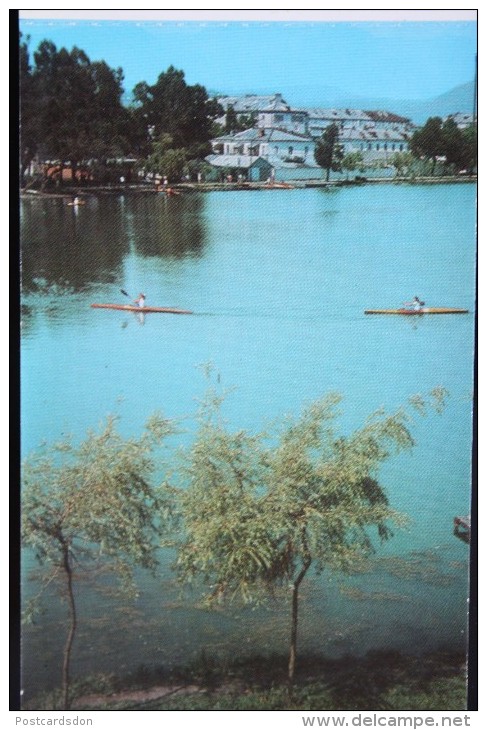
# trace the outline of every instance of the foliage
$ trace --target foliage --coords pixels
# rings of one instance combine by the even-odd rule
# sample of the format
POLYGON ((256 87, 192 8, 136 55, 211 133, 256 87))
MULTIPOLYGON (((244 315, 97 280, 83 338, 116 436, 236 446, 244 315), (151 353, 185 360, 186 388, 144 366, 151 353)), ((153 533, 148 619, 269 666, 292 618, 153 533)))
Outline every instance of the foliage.
MULTIPOLYGON (((83 696, 97 694, 96 710, 136 710, 140 711, 173 710, 325 710, 329 711, 372 710, 404 711, 409 709, 437 711, 460 711, 466 708, 465 655, 434 653, 412 656, 395 651, 373 650, 363 657, 351 656, 333 659, 310 655, 304 656, 303 668, 297 672, 293 695, 289 695, 282 680, 287 658, 281 655, 254 655, 246 657, 219 657, 203 653, 186 666, 169 668, 163 667, 140 667, 126 678, 106 675, 88 677, 72 683, 77 699, 77 709, 93 709, 93 705, 83 701, 83 696), (162 696, 154 697, 154 687, 167 692, 162 696)), ((24 710, 52 710, 59 706, 58 692, 39 696, 27 703, 24 710)))
POLYGON ((225 132, 228 133, 239 129, 239 125, 237 115, 232 105, 229 105, 226 112, 225 117, 225 132))
POLYGON ((339 127, 335 124, 331 124, 326 128, 321 137, 316 144, 314 153, 315 159, 318 165, 326 170, 326 179, 329 180, 330 171, 340 171, 343 158, 343 149, 339 142, 339 127))
POLYGON ((177 563, 181 578, 191 582, 201 576, 210 586, 208 601, 221 601, 226 596, 239 596, 245 601, 253 601, 280 585, 291 588, 291 645, 289 661, 289 680, 293 681, 296 658, 299 586, 312 565, 318 573, 324 570, 350 571, 358 559, 374 550, 373 530, 381 542, 391 536, 391 524, 404 521, 389 505, 386 494, 378 479, 380 465, 396 452, 414 446, 408 426, 409 417, 403 408, 390 416, 381 411, 370 416, 362 427, 348 436, 339 436, 334 427, 339 396, 333 394, 313 404, 296 420, 285 423, 269 443, 263 434, 251 435, 244 431, 231 432, 226 426, 220 412, 221 400, 216 391, 211 391, 200 413, 200 430, 188 456, 186 488, 180 496, 185 532, 177 563))
POLYGON ((26 169, 34 157, 37 147, 39 139, 38 116, 36 108, 37 104, 32 66, 31 65, 28 44, 30 39, 28 35, 24 41, 20 32, 19 72, 20 92, 20 154, 21 174, 22 178, 26 169))
POLYGON ((233 132, 244 131, 242 130, 248 129, 254 126, 256 121, 257 116, 255 112, 252 112, 246 115, 236 113, 233 106, 229 105, 225 114, 225 124, 221 131, 226 134, 233 132))
POLYGON ((430 117, 427 121, 422 129, 415 131, 411 139, 410 148, 413 154, 417 157, 425 157, 431 160, 433 164, 433 171, 437 157, 443 155, 444 150, 441 131, 442 121, 440 117, 430 117))
POLYGON ((185 168, 187 158, 185 149, 173 149, 173 137, 166 133, 162 133, 159 138, 153 142, 151 154, 147 158, 144 163, 144 168, 148 171, 168 178, 169 182, 180 181, 185 168))
POLYGON ((396 176, 402 176, 406 175, 411 168, 413 160, 413 155, 409 152, 397 152, 392 156, 391 162, 394 167, 396 171, 396 176))
POLYGON ((121 68, 111 69, 105 61, 92 62, 84 51, 74 46, 70 52, 65 48, 58 49, 50 40, 43 40, 33 55, 34 64, 30 59, 28 44, 29 38, 20 36, 21 141, 21 175, 37 154, 42 159, 70 165, 74 174, 80 163, 96 160, 95 169, 106 169, 107 160, 122 157, 130 153, 145 157, 161 155, 156 143, 162 134, 171 135, 176 154, 164 163, 170 164, 174 170, 174 176, 178 177, 182 149, 187 159, 203 157, 211 152, 212 121, 224 111, 215 99, 209 99, 205 88, 197 84, 189 87, 184 80, 184 73, 171 66, 152 86, 144 82, 138 83, 133 92, 134 104, 130 109, 122 105, 123 85, 123 73, 121 68))
POLYGON ((122 69, 112 69, 103 61, 91 62, 86 53, 75 47, 69 52, 65 48, 57 49, 54 43, 44 39, 34 53, 34 66, 30 67, 27 61, 25 45, 22 52, 24 89, 21 88, 24 107, 24 122, 28 132, 26 139, 31 159, 38 150, 44 159, 59 161, 63 164, 68 161, 74 169, 81 161, 96 158, 104 159, 126 153, 129 149, 129 114, 121 104, 123 76, 122 69), (35 140, 28 131, 35 128, 35 140))
POLYGON ((100 568, 111 570, 119 579, 125 591, 133 591, 132 573, 135 565, 154 570, 157 564, 156 555, 165 527, 172 515, 172 494, 168 484, 156 489, 150 481, 155 465, 150 453, 172 430, 171 423, 154 415, 140 438, 124 438, 116 431, 114 418, 110 418, 99 433, 89 432, 85 440, 77 447, 67 440, 49 447, 27 459, 22 472, 22 543, 33 550, 40 563, 52 567, 53 573, 49 580, 56 578, 63 581, 70 614, 70 625, 64 650, 63 675, 63 708, 69 707, 69 671, 71 650, 77 626, 77 608, 73 586, 80 574, 86 577, 88 569, 92 568, 95 576, 100 568))
POLYGON ((348 172, 346 173, 359 169, 362 173, 364 170, 364 160, 363 155, 359 152, 351 152, 344 155, 342 162, 342 167, 348 172))
POLYGON ((476 126, 472 125, 465 129, 459 129, 454 120, 450 117, 443 121, 438 117, 433 117, 428 119, 424 127, 413 134, 411 141, 411 151, 415 157, 429 159, 432 164, 431 172, 434 172, 436 164, 438 158, 444 158, 447 164, 452 166, 454 170, 458 171, 463 168, 472 173, 477 163, 477 133, 476 126))
POLYGON ((198 146, 207 144, 211 136, 211 126, 214 119, 224 112, 216 100, 209 99, 206 89, 198 84, 191 86, 186 83, 183 71, 170 66, 167 71, 160 74, 155 84, 151 86, 145 82, 138 83, 133 91, 134 101, 136 105, 136 115, 156 139, 162 132, 172 136, 175 148, 187 148, 189 157, 198 156, 198 146))

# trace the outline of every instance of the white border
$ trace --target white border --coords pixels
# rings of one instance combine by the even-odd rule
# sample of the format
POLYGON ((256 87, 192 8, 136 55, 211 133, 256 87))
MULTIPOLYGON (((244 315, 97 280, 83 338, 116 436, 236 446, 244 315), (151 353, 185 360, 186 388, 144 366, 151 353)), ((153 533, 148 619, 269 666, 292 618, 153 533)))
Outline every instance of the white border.
POLYGON ((257 9, 215 10, 190 10, 186 9, 170 10, 158 10, 152 9, 134 10, 108 9, 98 10, 89 9, 81 10, 43 10, 19 9, 19 17, 23 19, 120 20, 134 21, 169 20, 186 20, 191 21, 208 20, 247 21, 252 20, 264 22, 277 21, 353 22, 408 21, 434 21, 438 22, 449 21, 477 21, 477 10, 456 10, 433 9, 417 10, 395 9, 360 10, 344 9, 320 10, 261 10, 257 9))

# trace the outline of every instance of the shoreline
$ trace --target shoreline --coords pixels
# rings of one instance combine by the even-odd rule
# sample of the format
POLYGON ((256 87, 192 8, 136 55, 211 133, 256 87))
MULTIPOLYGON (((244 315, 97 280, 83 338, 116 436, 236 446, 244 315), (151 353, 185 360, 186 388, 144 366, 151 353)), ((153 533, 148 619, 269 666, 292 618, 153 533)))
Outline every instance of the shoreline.
MULTIPOLYGON (((216 183, 183 183, 172 185, 171 189, 179 193, 227 191, 265 191, 356 186, 384 184, 405 185, 458 184, 477 183, 477 175, 460 177, 444 176, 434 177, 430 176, 410 178, 405 177, 381 178, 361 178, 357 180, 300 180, 272 185, 260 182, 232 183, 228 182, 216 183)), ((20 189, 20 199, 41 198, 49 198, 70 199, 75 195, 85 197, 92 195, 117 195, 124 194, 165 195, 164 192, 156 191, 153 187, 142 184, 126 185, 77 187, 66 187, 56 191, 47 191, 20 189)))
MULTIPOLYGON (((124 677, 113 674, 95 675, 73 681, 71 688, 71 710, 98 711, 171 710, 266 709, 339 710, 377 709, 384 704, 394 710, 419 709, 458 711, 466 708, 467 700, 466 676, 468 659, 465 652, 445 647, 439 647, 421 654, 409 653, 389 648, 380 648, 360 656, 344 656, 334 659, 320 655, 306 654, 300 657, 292 698, 288 695, 287 672, 287 655, 253 655, 228 662, 221 657, 203 654, 190 665, 168 669, 161 666, 152 668, 142 665, 124 677), (359 682, 362 677, 368 677, 366 682, 359 682)), ((31 697, 23 706, 24 710, 59 709, 60 687, 31 697)))

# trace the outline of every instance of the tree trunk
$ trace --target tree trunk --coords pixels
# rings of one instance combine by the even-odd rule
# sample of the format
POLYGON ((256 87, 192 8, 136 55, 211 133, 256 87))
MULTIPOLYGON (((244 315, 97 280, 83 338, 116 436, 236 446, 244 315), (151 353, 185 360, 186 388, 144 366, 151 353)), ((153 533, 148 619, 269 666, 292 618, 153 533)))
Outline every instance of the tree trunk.
POLYGON ((73 589, 72 572, 69 555, 69 547, 67 543, 63 543, 63 565, 67 580, 67 588, 70 625, 63 652, 62 683, 63 709, 68 711, 70 703, 69 691, 70 687, 70 664, 71 652, 77 625, 77 621, 76 608, 73 589))
POLYGON ((326 179, 327 183, 329 181, 330 173, 330 169, 328 166, 326 173, 326 179))
POLYGON ((290 648, 288 667, 288 682, 289 690, 291 691, 294 680, 296 660, 297 650, 298 609, 298 604, 299 588, 302 581, 305 576, 307 571, 311 564, 311 557, 307 556, 305 559, 301 570, 293 584, 292 595, 291 637, 290 648))

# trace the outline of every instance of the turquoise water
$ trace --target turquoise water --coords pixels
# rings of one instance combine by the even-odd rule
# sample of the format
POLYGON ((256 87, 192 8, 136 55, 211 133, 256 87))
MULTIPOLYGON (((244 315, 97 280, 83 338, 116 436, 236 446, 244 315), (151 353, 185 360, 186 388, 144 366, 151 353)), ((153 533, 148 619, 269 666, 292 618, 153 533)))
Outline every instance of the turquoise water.
MULTIPOLYGON (((206 388, 199 365, 211 361, 221 374, 221 385, 235 387, 225 406, 230 425, 256 430, 332 390, 344 394, 342 426, 347 433, 378 407, 397 408, 412 395, 442 384, 451 393, 445 413, 417 419, 412 428, 417 448, 386 463, 381 475, 394 507, 409 514, 412 524, 381 549, 370 573, 349 578, 309 580, 303 594, 302 648, 337 655, 390 646, 414 651, 446 645, 460 648, 465 641, 468 547, 452 535, 453 516, 469 513, 473 346, 474 338, 475 190, 474 184, 422 186, 381 185, 324 190, 308 189, 190 194, 169 200, 155 196, 92 197, 82 209, 68 208, 61 199, 22 201, 21 223, 23 296, 22 337, 22 450, 27 455, 44 439, 54 440, 67 433, 80 437, 109 413, 119 413, 121 430, 136 434, 156 407, 174 419, 189 416, 206 388), (469 308, 469 315, 411 318, 363 316, 363 309, 396 307, 416 294, 431 305, 469 308), (125 302, 121 288, 134 297, 143 290, 149 304, 193 309, 194 316, 147 315, 142 321, 130 313, 90 309, 91 302, 125 302)), ((196 596, 175 593, 167 565, 162 582, 142 576, 140 599, 129 606, 114 605, 105 598, 84 599, 84 615, 74 657, 77 673, 128 670, 139 664, 184 662, 202 651, 287 650, 288 610, 275 605, 257 612, 238 609, 213 613, 194 606, 196 596)), ((54 600, 36 626, 24 631, 25 690, 51 685, 58 682, 63 616, 54 600)), ((27 580, 28 557, 24 569, 24 595, 29 595, 36 585, 27 580)))

